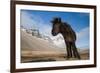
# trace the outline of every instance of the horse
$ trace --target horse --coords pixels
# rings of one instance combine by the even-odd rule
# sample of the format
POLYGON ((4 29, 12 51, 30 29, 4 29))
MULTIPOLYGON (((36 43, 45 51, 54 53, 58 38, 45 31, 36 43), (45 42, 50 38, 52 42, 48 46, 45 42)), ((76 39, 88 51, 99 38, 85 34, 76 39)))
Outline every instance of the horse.
POLYGON ((52 24, 52 26, 51 34, 54 36, 58 35, 59 33, 62 34, 63 37, 66 45, 67 57, 67 59, 72 58, 74 55, 74 58, 81 59, 81 58, 77 50, 77 48, 75 44, 76 40, 76 33, 75 32, 70 25, 66 22, 62 22, 61 18, 59 17, 54 18, 51 22, 52 24))

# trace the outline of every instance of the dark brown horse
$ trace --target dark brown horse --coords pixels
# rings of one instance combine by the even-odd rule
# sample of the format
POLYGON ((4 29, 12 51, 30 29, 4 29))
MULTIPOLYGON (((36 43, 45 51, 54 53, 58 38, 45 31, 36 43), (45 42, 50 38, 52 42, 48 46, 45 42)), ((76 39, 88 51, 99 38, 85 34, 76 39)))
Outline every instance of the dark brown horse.
POLYGON ((57 17, 59 18, 54 18, 52 21, 53 26, 52 31, 52 35, 55 36, 59 33, 61 33, 65 41, 67 52, 67 58, 70 58, 74 56, 76 58, 80 59, 80 56, 77 50, 75 43, 76 39, 76 35, 74 31, 69 24, 61 21, 61 18, 57 17))

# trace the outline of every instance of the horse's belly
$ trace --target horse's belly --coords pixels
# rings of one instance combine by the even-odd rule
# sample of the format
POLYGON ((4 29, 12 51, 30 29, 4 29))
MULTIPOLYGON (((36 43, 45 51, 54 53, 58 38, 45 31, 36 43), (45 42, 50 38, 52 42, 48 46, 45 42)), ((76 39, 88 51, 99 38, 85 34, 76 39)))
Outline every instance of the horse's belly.
POLYGON ((68 42, 75 42, 76 40, 76 38, 72 37, 67 37, 64 39, 68 42))

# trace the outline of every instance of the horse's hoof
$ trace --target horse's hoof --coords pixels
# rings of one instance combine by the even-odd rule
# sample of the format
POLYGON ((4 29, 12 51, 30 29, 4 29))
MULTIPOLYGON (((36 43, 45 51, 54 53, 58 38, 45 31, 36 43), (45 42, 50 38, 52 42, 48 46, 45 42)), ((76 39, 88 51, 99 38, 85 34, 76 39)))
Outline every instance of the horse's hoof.
POLYGON ((80 60, 82 58, 79 56, 76 58, 80 60))
POLYGON ((78 59, 81 60, 80 56, 78 59))
POLYGON ((68 59, 71 57, 67 56, 68 59))
POLYGON ((70 58, 66 58, 66 60, 70 60, 70 58))
POLYGON ((69 56, 67 56, 68 61, 71 57, 69 56))

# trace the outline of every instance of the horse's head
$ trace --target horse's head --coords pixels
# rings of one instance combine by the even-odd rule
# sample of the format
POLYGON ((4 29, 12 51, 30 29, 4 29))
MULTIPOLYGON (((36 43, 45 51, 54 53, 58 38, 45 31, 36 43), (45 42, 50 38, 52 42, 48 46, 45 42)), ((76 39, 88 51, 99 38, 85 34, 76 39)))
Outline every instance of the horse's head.
POLYGON ((52 23, 52 35, 55 36, 60 32, 61 19, 62 18, 55 18, 51 21, 52 23))

